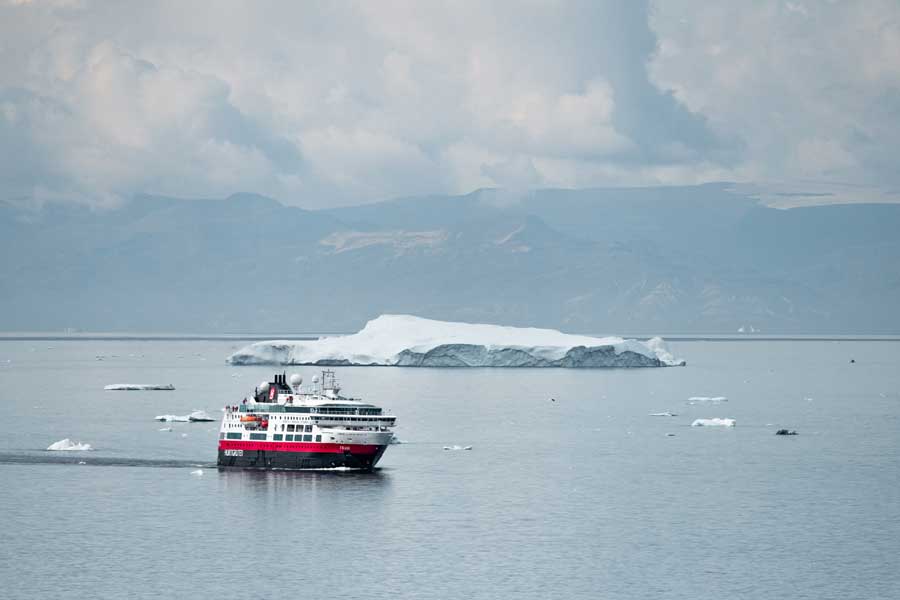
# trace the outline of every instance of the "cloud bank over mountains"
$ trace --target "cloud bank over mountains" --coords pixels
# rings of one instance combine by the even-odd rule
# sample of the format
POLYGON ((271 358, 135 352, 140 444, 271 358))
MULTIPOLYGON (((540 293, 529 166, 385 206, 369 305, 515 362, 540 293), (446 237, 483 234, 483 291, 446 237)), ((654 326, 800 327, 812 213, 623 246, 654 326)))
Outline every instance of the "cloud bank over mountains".
POLYGON ((900 181, 900 4, 889 0, 815 3, 773 1, 747 3, 631 2, 418 3, 120 2, 0 0, 0 197, 73 200, 93 204, 112 204, 137 192, 214 198, 247 189, 305 207, 324 207, 427 193, 462 193, 481 187, 529 188, 696 183, 706 181, 837 181, 897 188, 900 181))

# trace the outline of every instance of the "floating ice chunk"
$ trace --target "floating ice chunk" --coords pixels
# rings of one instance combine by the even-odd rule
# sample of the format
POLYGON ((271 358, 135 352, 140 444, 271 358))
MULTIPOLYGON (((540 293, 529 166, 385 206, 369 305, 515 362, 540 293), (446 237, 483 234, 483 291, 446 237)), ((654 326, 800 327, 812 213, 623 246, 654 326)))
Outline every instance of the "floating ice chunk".
POLYGON ((697 419, 692 423, 691 427, 735 427, 736 421, 730 418, 711 418, 709 419, 697 419))
POLYGON ((232 365, 280 364, 285 365, 368 365, 436 367, 627 367, 678 366, 686 364, 673 357, 661 339, 655 338, 645 342, 617 337, 600 338, 560 333, 556 330, 436 321, 407 315, 382 315, 366 324, 362 330, 355 334, 308 341, 267 341, 254 343, 235 352, 227 360, 232 365))
POLYGON ((174 384, 111 384, 105 386, 103 390, 110 391, 146 391, 150 390, 171 391, 175 390, 174 384))
POLYGON ((193 412, 188 416, 188 420, 192 422, 210 422, 215 420, 204 411, 198 410, 193 412))
POLYGON ((201 476, 204 474, 202 469, 196 469, 198 470, 191 471, 191 473, 189 474, 196 476, 201 476))
POLYGON ((155 416, 155 420, 165 422, 210 422, 215 420, 204 411, 197 410, 187 415, 176 415, 168 414, 155 416))
POLYGON ((187 433, 183 433, 182 432, 181 437, 184 438, 188 437, 188 434, 187 433))
POLYGON ((168 427, 164 428, 160 428, 159 431, 162 432, 169 432, 173 431, 173 428, 171 427, 168 427))
POLYGON ((444 450, 458 451, 461 450, 472 450, 472 446, 471 445, 467 446, 454 445, 452 446, 444 446, 443 449, 444 450))
POLYGON ((393 436, 390 441, 389 443, 395 445, 408 443, 402 440, 401 440, 395 436, 393 436))
POLYGON ((47 449, 49 451, 88 451, 92 449, 90 444, 75 442, 67 438, 65 438, 50 445, 47 449))
POLYGON ((165 414, 167 415, 159 415, 155 417, 155 420, 165 422, 188 422, 189 420, 188 415, 178 416, 180 415, 165 414))
POLYGON ((688 399, 688 403, 691 404, 712 403, 716 404, 728 401, 727 397, 722 396, 712 397, 699 396, 695 396, 688 399))
POLYGON ((675 413, 670 412, 666 411, 667 412, 650 413, 649 416, 660 417, 673 417, 678 415, 675 413))

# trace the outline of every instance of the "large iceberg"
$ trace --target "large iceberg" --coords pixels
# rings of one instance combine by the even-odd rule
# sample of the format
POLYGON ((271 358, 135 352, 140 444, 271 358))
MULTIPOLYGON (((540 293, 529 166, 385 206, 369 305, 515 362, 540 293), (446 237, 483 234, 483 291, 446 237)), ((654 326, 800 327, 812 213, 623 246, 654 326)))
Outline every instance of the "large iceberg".
POLYGON ((617 337, 600 338, 562 333, 557 330, 437 321, 406 315, 383 315, 371 321, 357 334, 322 338, 310 341, 295 341, 281 340, 257 342, 241 349, 230 356, 227 362, 233 365, 403 366, 426 367, 643 367, 684 366, 684 362, 673 357, 662 339, 654 338, 645 342, 617 337))

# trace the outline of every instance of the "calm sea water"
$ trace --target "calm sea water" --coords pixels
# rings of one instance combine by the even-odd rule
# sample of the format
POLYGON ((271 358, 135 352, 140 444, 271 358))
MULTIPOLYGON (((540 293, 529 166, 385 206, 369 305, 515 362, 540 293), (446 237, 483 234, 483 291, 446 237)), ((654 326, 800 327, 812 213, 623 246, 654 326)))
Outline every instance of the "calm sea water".
POLYGON ((375 474, 218 471, 214 466, 218 423, 157 423, 154 415, 204 409, 218 419, 221 405, 237 402, 272 369, 224 365, 237 341, 8 341, 0 341, 0 397, 4 422, 0 432, 0 530, 2 598, 269 598, 293 596, 323 598, 900 598, 900 342, 685 342, 672 345, 688 367, 657 370, 337 369, 346 393, 378 403, 399 415, 398 437, 408 443, 390 447, 375 474), (174 383, 175 392, 103 392, 109 383, 174 383), (93 445, 92 452, 46 452, 47 445, 66 437, 93 445), (694 418, 736 418, 734 429, 689 427, 694 418), (719 405, 688 404, 691 396, 727 396, 719 405), (775 437, 780 427, 799 430, 798 437, 775 437), (471 451, 443 451, 453 444, 474 446, 471 451), (667 410, 676 417, 647 416, 667 410))

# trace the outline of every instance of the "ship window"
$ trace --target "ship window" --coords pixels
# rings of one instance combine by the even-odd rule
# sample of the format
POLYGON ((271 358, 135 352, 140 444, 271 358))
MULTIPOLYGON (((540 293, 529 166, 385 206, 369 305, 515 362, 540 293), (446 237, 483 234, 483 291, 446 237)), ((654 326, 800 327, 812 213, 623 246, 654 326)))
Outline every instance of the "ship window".
POLYGON ((285 441, 293 441, 294 437, 294 435, 292 434, 286 434, 285 437, 285 441))
POLYGON ((227 433, 227 439, 241 439, 242 435, 240 432, 231 432, 227 433))
POLYGON ((283 435, 281 434, 273 434, 273 440, 276 441, 282 441, 283 437, 283 435))
POLYGON ((316 435, 315 437, 315 441, 317 442, 321 442, 321 435, 316 435))
POLYGON ((287 431, 291 432, 294 431, 295 427, 294 424, 289 424, 287 427, 287 431))
POLYGON ((219 436, 219 439, 224 439, 225 437, 225 433, 223 432, 221 432, 219 436))
POLYGON ((305 431, 308 432, 312 432, 312 426, 310 425, 306 425, 305 427, 305 431))
POLYGON ((307 442, 312 441, 312 435, 304 435, 302 440, 307 442))
POLYGON ((250 435, 250 439, 253 440, 265 440, 266 438, 266 434, 262 433, 251 433, 250 435))

